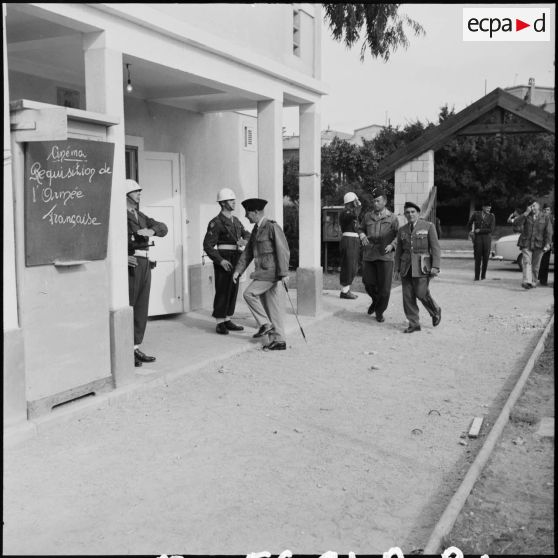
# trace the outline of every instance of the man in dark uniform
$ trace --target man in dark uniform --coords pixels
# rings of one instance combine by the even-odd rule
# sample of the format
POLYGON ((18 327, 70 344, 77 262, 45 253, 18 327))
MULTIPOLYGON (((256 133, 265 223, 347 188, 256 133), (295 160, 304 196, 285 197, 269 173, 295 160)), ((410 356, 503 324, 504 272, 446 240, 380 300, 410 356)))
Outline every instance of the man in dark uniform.
POLYGON ((421 330, 419 319, 419 309, 416 302, 417 297, 431 316, 434 328, 441 322, 441 310, 432 297, 429 290, 429 284, 431 277, 439 274, 441 252, 434 224, 419 218, 420 208, 412 202, 406 202, 404 206, 404 213, 408 223, 399 228, 394 262, 395 272, 395 277, 401 276, 404 312, 409 322, 408 327, 403 332, 410 333, 421 330))
POLYGON ((495 229, 495 216, 491 212, 491 203, 485 201, 482 205, 482 211, 477 211, 472 214, 466 227, 474 233, 473 243, 475 264, 474 277, 475 281, 486 279, 486 274, 488 262, 490 255, 492 240, 492 235, 495 229))
POLYGON ((284 308, 283 285, 287 286, 290 253, 287 241, 283 231, 277 222, 267 219, 264 215, 264 208, 268 201, 258 198, 251 198, 241 202, 246 212, 246 218, 255 225, 245 250, 242 254, 236 266, 233 277, 235 283, 253 259, 255 263, 255 270, 251 277, 252 281, 246 288, 243 295, 259 327, 253 337, 258 338, 268 334, 270 342, 263 347, 268 350, 286 350, 286 344, 284 330, 284 308))
POLYGON ((360 253, 360 245, 358 231, 358 217, 360 210, 361 204, 356 194, 352 192, 348 192, 344 197, 344 203, 345 207, 339 218, 340 225, 342 236, 340 243, 340 281, 341 287, 340 298, 349 299, 355 299, 359 297, 350 291, 351 285, 357 273, 360 253))
POLYGON ((383 315, 389 303, 392 282, 394 253, 397 242, 397 233, 399 226, 399 222, 396 216, 386 208, 387 196, 386 192, 381 188, 377 188, 372 192, 373 202, 373 210, 366 213, 360 223, 359 234, 363 248, 363 281, 366 291, 372 300, 368 310, 368 314, 376 313, 376 320, 381 323, 385 320, 383 315))
POLYGON ((142 366, 143 362, 155 362, 155 357, 144 354, 139 348, 143 340, 147 322, 149 298, 151 281, 151 269, 155 264, 148 259, 148 252, 151 236, 164 237, 168 231, 167 227, 163 222, 158 222, 139 211, 139 206, 142 189, 136 181, 127 178, 126 182, 127 208, 128 250, 129 305, 133 307, 134 323, 134 359, 136 367, 142 366))
POLYGON ((221 212, 209 222, 203 245, 204 250, 213 262, 215 274, 215 293, 212 316, 217 320, 216 330, 217 334, 227 334, 231 331, 243 331, 243 327, 232 322, 231 318, 234 314, 239 284, 233 281, 233 271, 250 235, 239 220, 231 214, 235 210, 236 198, 235 194, 230 188, 222 188, 217 195, 217 201, 221 207, 221 212))

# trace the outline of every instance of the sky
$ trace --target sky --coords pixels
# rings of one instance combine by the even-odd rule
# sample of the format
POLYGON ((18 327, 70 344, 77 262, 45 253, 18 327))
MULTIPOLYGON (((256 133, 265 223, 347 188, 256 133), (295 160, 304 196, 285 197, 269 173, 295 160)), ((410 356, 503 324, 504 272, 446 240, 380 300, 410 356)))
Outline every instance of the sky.
MULTIPOLYGON (((322 98, 321 118, 322 128, 352 133, 354 129, 374 124, 384 125, 388 122, 401 128, 417 120, 436 123, 440 107, 447 104, 458 112, 483 96, 498 87, 503 88, 519 85, 527 85, 529 78, 534 77, 536 86, 554 86, 555 34, 554 24, 555 4, 402 4, 399 11, 419 22, 426 31, 426 35, 416 37, 411 30, 407 33, 410 43, 408 49, 398 49, 387 63, 372 58, 367 51, 364 62, 360 62, 360 42, 350 50, 332 39, 325 22, 322 27, 322 80, 328 89, 328 95, 322 98), (462 35, 463 7, 491 7, 506 7, 551 8, 551 40, 547 42, 464 42, 462 35)), ((287 134, 298 134, 298 109, 285 108, 284 113, 284 124, 287 134)))

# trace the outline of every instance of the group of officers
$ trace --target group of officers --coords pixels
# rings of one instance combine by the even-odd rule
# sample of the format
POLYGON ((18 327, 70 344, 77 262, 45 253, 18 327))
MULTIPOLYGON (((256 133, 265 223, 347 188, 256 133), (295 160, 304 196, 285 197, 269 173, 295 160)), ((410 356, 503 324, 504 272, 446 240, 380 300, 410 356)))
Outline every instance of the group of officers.
MULTIPOLYGON (((250 283, 246 288, 243 295, 258 325, 254 338, 268 337, 264 346, 265 350, 286 350, 284 328, 284 307, 281 288, 287 290, 290 253, 285 235, 278 223, 266 217, 263 212, 268 201, 258 198, 245 199, 242 204, 245 210, 245 216, 254 226, 251 232, 247 231, 238 218, 232 215, 236 208, 236 195, 230 188, 222 188, 217 195, 217 201, 221 208, 219 214, 209 222, 203 243, 204 252, 212 259, 214 265, 215 293, 212 316, 216 319, 216 334, 226 335, 231 331, 243 331, 243 327, 233 322, 240 277, 253 260, 255 264, 250 283)), ((129 301, 133 309, 134 333, 134 360, 136 368, 156 360, 155 356, 146 355, 140 348, 146 328, 151 280, 151 270, 157 264, 149 258, 149 247, 153 245, 152 236, 164 237, 168 231, 167 225, 147 216, 139 210, 142 189, 135 180, 127 179, 125 184, 127 204, 129 301)))
MULTIPOLYGON (((386 208, 387 196, 383 189, 373 191, 373 208, 359 220, 360 202, 352 191, 344 196, 345 208, 341 216, 342 237, 341 244, 341 298, 355 299, 350 287, 357 273, 361 245, 363 249, 363 281, 371 301, 367 314, 374 314, 377 321, 382 322, 390 297, 392 278, 401 276, 404 310, 409 323, 404 333, 420 331, 418 300, 424 305, 435 327, 441 322, 441 308, 430 295, 429 280, 440 272, 440 248, 435 225, 419 218, 420 207, 408 201, 403 208, 408 223, 400 227, 396 216, 386 208)), ((242 203, 247 220, 254 225, 250 233, 233 213, 236 208, 236 195, 230 188, 223 188, 216 195, 221 212, 209 222, 203 242, 204 251, 214 264, 215 292, 212 315, 216 322, 216 334, 227 335, 231 331, 242 331, 244 327, 233 322, 240 277, 253 260, 255 264, 251 282, 244 291, 243 296, 257 324, 256 338, 268 337, 264 350, 285 350, 283 287, 287 292, 290 251, 284 232, 278 223, 266 217, 263 211, 268 201, 258 198, 245 199, 242 203)), ((149 258, 149 247, 153 245, 152 236, 164 237, 169 232, 166 225, 147 216, 139 210, 142 189, 136 181, 129 178, 126 182, 127 203, 129 299, 134 318, 134 361, 136 367, 156 360, 154 356, 146 355, 140 348, 146 328, 152 268, 157 264, 149 258)))
POLYGON ((340 244, 341 271, 340 276, 341 291, 340 298, 353 299, 358 297, 349 289, 357 274, 362 246, 362 279, 367 293, 371 299, 368 314, 375 314, 375 319, 380 323, 385 321, 384 313, 388 306, 393 278, 401 280, 404 312, 409 323, 403 333, 412 333, 421 330, 417 300, 421 302, 431 317, 433 326, 440 325, 442 311, 431 295, 429 285, 431 278, 439 274, 441 252, 435 225, 419 217, 421 208, 412 202, 405 202, 404 213, 407 223, 400 228, 398 218, 386 208, 387 194, 382 188, 376 188, 372 193, 372 209, 360 216, 361 203, 355 193, 349 191, 344 197, 344 209, 340 216, 341 239, 340 244))

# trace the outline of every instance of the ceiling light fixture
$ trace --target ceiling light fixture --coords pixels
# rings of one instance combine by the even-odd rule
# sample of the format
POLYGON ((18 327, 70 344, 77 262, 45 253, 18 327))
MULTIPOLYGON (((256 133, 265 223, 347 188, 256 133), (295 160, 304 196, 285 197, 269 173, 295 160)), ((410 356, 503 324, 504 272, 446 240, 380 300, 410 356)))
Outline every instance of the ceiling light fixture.
POLYGON ((127 74, 128 76, 126 89, 129 93, 133 91, 133 87, 131 82, 130 71, 129 66, 132 64, 125 64, 127 69, 127 74))

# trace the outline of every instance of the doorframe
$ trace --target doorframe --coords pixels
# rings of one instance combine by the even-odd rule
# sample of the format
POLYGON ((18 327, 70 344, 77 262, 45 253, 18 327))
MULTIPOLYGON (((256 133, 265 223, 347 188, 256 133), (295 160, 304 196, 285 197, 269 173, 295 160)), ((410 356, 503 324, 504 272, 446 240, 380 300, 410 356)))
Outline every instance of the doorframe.
POLYGON ((186 173, 186 163, 184 153, 178 153, 179 163, 180 203, 180 209, 179 216, 181 224, 182 258, 182 287, 181 289, 183 305, 183 312, 189 312, 191 304, 190 301, 190 280, 189 271, 188 248, 188 229, 189 221, 187 217, 186 173))

